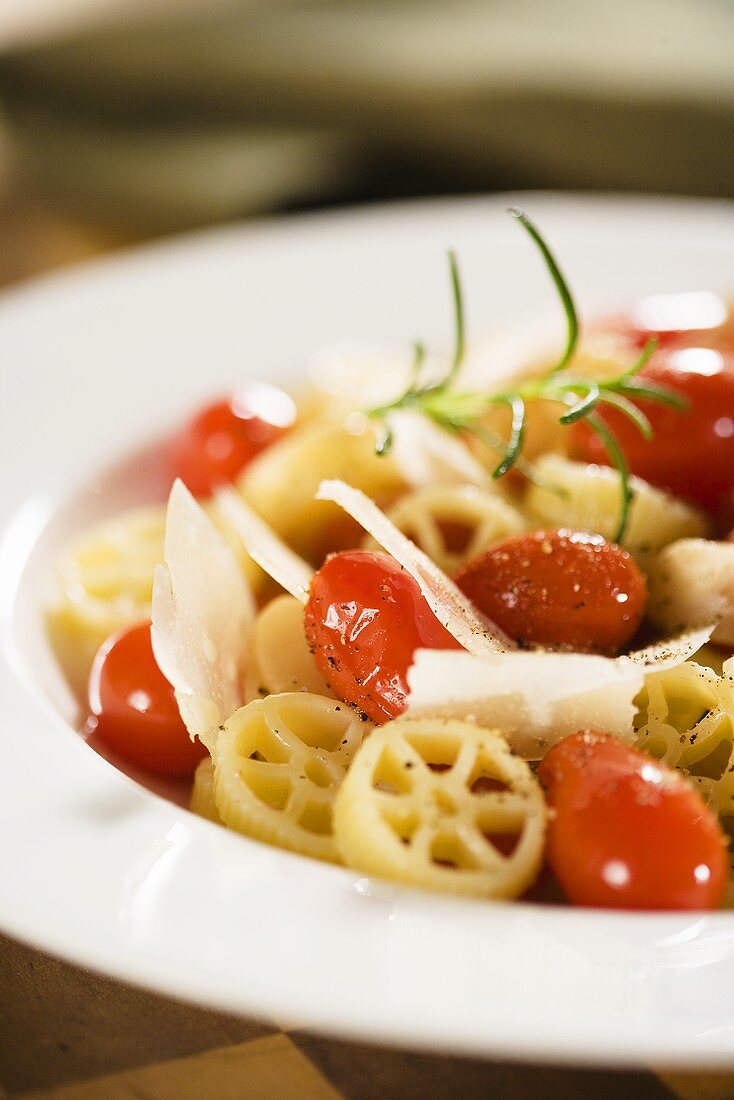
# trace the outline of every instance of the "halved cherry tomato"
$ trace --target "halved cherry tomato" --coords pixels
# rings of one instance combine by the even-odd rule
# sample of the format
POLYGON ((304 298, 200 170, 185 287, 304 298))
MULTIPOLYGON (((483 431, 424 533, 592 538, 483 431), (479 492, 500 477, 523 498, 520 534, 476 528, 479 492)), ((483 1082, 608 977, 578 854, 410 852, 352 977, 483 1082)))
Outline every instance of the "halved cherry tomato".
POLYGON ((569 648, 579 651, 614 655, 627 643, 637 630, 645 610, 646 588, 644 578, 628 553, 595 534, 562 529, 555 531, 536 531, 512 538, 490 548, 464 566, 456 578, 459 587, 485 615, 508 635, 522 644, 569 648))
POLYGON ((362 711, 374 722, 381 723, 396 717, 404 710, 407 693, 406 673, 418 648, 456 649, 461 648, 432 612, 415 580, 388 554, 363 550, 350 550, 331 555, 313 577, 305 614, 306 634, 318 665, 328 684, 346 702, 362 711))
MULTIPOLYGON (((601 407, 596 412, 617 437, 632 472, 655 485, 708 510, 715 515, 734 499, 734 356, 709 348, 688 347, 657 352, 639 375, 640 379, 663 385, 679 394, 687 404, 682 410, 646 399, 635 402, 650 420, 654 436, 647 441, 626 416, 613 408, 601 407)), ((573 427, 570 439, 572 455, 584 461, 609 465, 609 459, 601 439, 585 424, 579 421, 573 427)))
POLYGON ((292 399, 278 388, 262 383, 251 382, 242 387, 232 396, 207 406, 201 410, 185 425, 171 445, 170 461, 173 477, 180 477, 195 496, 207 497, 219 486, 235 479, 255 456, 283 435, 295 421, 296 409, 292 399))
POLYGON ((549 751, 538 771, 551 809, 546 856, 568 899, 578 905, 632 909, 710 909, 720 906, 729 875, 725 836, 715 816, 688 782, 679 774, 609 735, 585 732, 567 737, 549 751))
POLYGON ((190 777, 207 750, 199 741, 192 742, 180 716, 173 689, 160 670, 153 655, 149 623, 142 623, 113 636, 104 643, 96 657, 90 674, 88 731, 127 762, 157 774, 170 777, 190 777))

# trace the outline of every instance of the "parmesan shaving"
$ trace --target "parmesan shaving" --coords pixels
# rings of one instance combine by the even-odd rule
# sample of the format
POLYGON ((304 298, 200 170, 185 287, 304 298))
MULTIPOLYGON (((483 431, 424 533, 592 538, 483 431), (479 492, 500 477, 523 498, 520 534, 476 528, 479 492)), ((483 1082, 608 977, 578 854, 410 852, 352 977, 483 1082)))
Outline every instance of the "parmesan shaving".
POLYGON ((640 664, 652 671, 660 671, 677 666, 687 660, 700 650, 711 638, 717 625, 713 623, 696 629, 688 630, 672 637, 652 644, 641 650, 634 651, 627 655, 617 658, 618 662, 628 661, 640 664))
POLYGON ((331 501, 339 505, 350 515, 417 581, 422 593, 434 614, 449 632, 474 657, 490 657, 507 649, 514 648, 514 644, 498 628, 482 617, 455 584, 440 570, 436 564, 399 530, 365 494, 340 480, 330 480, 321 482, 316 499, 331 501))
POLYGON ((192 738, 198 736, 212 752, 218 728, 243 704, 243 684, 248 643, 255 612, 254 599, 231 551, 183 483, 178 479, 172 488, 167 508, 164 563, 156 568, 153 591, 151 632, 154 655, 161 670, 173 687, 183 720, 192 738))
POLYGON ((271 577, 288 592, 302 603, 306 604, 313 571, 307 563, 290 549, 246 502, 233 489, 223 488, 216 493, 216 498, 223 512, 229 520, 251 558, 271 577))
POLYGON ((617 658, 564 652, 530 651, 507 652, 481 658, 455 651, 418 650, 408 674, 408 714, 468 718, 502 730, 514 751, 528 759, 538 759, 561 738, 584 728, 597 728, 630 742, 633 738, 634 699, 643 686, 645 674, 682 664, 707 642, 714 628, 708 625, 617 658))
POLYGON ((583 654, 515 651, 482 658, 458 651, 418 650, 408 674, 408 715, 468 719, 502 731, 514 751, 528 760, 540 759, 558 740, 583 728, 599 728, 631 743, 633 737, 634 699, 644 684, 645 666, 629 661, 623 663, 598 656, 583 654))

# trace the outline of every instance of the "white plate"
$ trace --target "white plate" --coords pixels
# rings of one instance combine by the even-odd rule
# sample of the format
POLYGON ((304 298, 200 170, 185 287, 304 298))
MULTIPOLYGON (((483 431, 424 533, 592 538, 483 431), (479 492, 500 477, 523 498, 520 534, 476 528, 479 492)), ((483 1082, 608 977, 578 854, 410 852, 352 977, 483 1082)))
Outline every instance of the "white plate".
MULTIPOLYGON (((213 232, 132 253, 10 292, 0 300, 3 462, 0 467, 1 579, 0 736, 0 925, 5 931, 84 965, 204 1004, 378 1042, 490 1056, 594 1063, 661 1064, 701 1068, 734 1065, 734 915, 637 915, 459 901, 403 889, 268 848, 209 824, 136 785, 87 748, 66 721, 74 712, 44 644, 40 611, 53 553, 70 525, 156 491, 128 472, 107 479, 113 495, 101 499, 95 474, 114 456, 146 441, 200 395, 244 374, 296 380, 310 351, 341 336, 389 343, 423 337, 446 346, 451 336, 443 247, 455 245, 464 264, 472 331, 555 304, 541 264, 521 231, 503 214, 504 198, 339 213, 213 232)), ((733 291, 734 214, 727 204, 528 195, 520 199, 546 232, 585 306, 615 303, 646 292, 706 288, 733 291)))

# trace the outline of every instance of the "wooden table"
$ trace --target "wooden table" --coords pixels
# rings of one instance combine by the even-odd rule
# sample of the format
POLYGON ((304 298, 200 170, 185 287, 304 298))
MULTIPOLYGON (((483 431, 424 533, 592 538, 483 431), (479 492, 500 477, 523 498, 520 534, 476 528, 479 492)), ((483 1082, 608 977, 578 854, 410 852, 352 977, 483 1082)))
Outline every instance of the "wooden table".
MULTIPOLYGON (((721 1100, 734 1097, 734 1077, 656 1073, 587 1071, 523 1066, 412 1054, 335 1041, 187 1006, 90 973, 0 936, 0 1097, 42 1097, 57 1100, 229 1100, 392 1100, 473 1100, 490 1096, 499 1100, 580 1100, 588 1098, 651 1100, 721 1100)), ((107 251, 119 241, 68 222, 17 197, 0 206, 0 283, 6 284, 107 251)))
POLYGON ((734 1096, 734 1078, 575 1070, 523 1066, 411 1054, 334 1041, 298 1031, 285 1032, 274 1027, 188 1006, 89 973, 0 937, 0 1077, 0 1096, 62 1100, 294 1100, 478 1100, 485 1097, 500 1100, 624 1100, 695 1100, 719 1100, 734 1096))

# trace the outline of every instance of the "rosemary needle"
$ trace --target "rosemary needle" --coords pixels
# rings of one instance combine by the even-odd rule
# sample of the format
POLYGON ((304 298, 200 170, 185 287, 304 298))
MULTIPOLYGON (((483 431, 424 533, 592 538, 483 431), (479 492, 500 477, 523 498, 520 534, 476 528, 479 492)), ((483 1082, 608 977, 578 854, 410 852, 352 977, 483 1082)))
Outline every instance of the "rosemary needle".
POLYGON ((566 343, 559 361, 541 378, 518 383, 515 387, 497 394, 457 390, 456 383, 465 354, 465 327, 462 285, 455 251, 448 252, 449 271, 454 320, 454 350, 450 365, 442 378, 429 384, 420 384, 426 352, 424 344, 415 343, 413 364, 407 388, 395 401, 368 410, 368 414, 382 422, 375 451, 382 456, 390 452, 394 437, 388 418, 392 410, 412 408, 449 432, 472 435, 501 456, 492 476, 499 479, 515 466, 531 480, 536 481, 532 467, 523 457, 528 402, 545 401, 564 404, 568 409, 558 419, 563 426, 583 421, 601 438, 610 461, 620 476, 620 509, 615 541, 620 542, 626 532, 632 498, 628 461, 616 437, 599 412, 605 404, 627 417, 647 440, 653 436, 651 422, 635 402, 641 398, 682 408, 686 403, 677 393, 637 377, 656 349, 657 341, 650 339, 634 364, 609 380, 596 380, 567 371, 577 345, 579 334, 578 316, 572 293, 550 249, 538 229, 523 211, 513 208, 508 212, 522 225, 540 251, 560 299, 566 320, 566 343), (488 429, 484 421, 490 408, 504 405, 512 411, 509 437, 505 442, 488 429))

